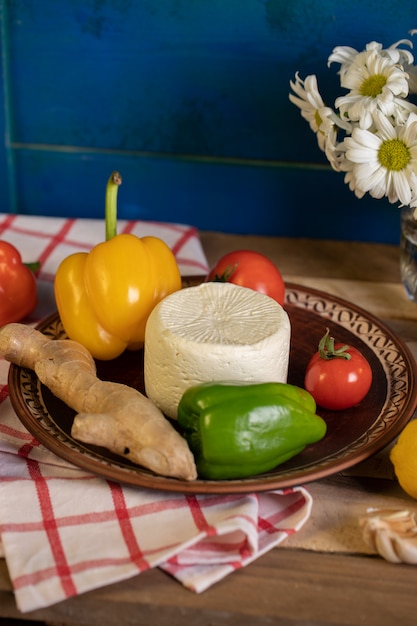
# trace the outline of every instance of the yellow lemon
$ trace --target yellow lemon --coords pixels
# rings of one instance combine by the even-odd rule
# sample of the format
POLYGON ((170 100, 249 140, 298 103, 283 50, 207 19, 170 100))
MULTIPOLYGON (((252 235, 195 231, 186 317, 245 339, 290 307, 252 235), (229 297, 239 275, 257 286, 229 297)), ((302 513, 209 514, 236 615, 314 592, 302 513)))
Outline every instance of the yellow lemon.
POLYGON ((393 465, 399 483, 406 493, 417 500, 417 420, 413 420, 407 424, 401 433, 396 443, 391 450, 390 455, 390 459, 393 465))

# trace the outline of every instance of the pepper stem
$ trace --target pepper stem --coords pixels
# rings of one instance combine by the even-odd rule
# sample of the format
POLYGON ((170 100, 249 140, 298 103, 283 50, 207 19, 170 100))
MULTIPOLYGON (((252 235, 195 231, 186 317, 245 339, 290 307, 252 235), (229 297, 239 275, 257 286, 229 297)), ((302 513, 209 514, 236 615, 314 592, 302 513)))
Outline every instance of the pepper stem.
POLYGON ((326 328, 326 333, 321 339, 319 343, 318 350, 320 357, 325 360, 330 360, 336 358, 341 358, 346 360, 350 360, 351 356, 348 351, 351 346, 345 345, 335 348, 335 342, 334 338, 330 336, 329 332, 329 328, 326 328))
POLYGON ((105 196, 105 217, 106 241, 107 241, 117 235, 117 199, 118 189, 122 182, 122 178, 119 172, 113 171, 107 182, 105 196))

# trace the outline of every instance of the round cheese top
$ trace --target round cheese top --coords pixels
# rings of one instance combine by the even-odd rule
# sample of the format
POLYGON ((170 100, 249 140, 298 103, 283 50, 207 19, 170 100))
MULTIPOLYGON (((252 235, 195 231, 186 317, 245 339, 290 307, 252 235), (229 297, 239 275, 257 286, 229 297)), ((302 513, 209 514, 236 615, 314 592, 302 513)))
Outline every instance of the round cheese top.
POLYGON ((287 313, 275 300, 259 292, 229 283, 209 282, 195 287, 185 288, 166 297, 153 310, 147 321, 145 337, 144 363, 145 391, 149 398, 169 417, 176 419, 178 404, 185 390, 191 386, 204 382, 217 381, 262 382, 286 382, 287 378, 290 342, 290 323, 287 313))

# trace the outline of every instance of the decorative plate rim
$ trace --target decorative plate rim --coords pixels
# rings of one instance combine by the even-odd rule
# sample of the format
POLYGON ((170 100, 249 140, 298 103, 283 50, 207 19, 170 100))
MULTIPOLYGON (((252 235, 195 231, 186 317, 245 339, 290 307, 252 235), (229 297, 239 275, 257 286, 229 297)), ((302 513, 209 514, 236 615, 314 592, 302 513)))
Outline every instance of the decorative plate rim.
MULTIPOLYGON (((286 488, 318 480, 351 467, 371 456, 392 442, 412 416, 417 406, 417 365, 408 347, 393 331, 374 315, 342 298, 320 290, 288 282, 286 286, 286 307, 289 312, 293 308, 330 321, 346 330, 362 341, 375 355, 383 370, 387 386, 386 396, 383 400, 382 408, 370 427, 354 440, 347 439, 346 445, 334 453, 298 468, 281 466, 271 472, 245 479, 218 481, 197 480, 187 481, 156 475, 141 467, 127 464, 123 459, 115 460, 91 449, 66 434, 48 412, 42 394, 42 386, 34 372, 11 364, 9 371, 9 393, 12 404, 20 420, 30 433, 47 448, 58 456, 82 469, 105 478, 130 485, 174 492, 215 494, 252 492, 286 488)), ((36 328, 53 337, 62 336, 63 331, 58 314, 54 313, 37 324, 36 328)), ((190 285, 192 279, 187 277, 190 285)))

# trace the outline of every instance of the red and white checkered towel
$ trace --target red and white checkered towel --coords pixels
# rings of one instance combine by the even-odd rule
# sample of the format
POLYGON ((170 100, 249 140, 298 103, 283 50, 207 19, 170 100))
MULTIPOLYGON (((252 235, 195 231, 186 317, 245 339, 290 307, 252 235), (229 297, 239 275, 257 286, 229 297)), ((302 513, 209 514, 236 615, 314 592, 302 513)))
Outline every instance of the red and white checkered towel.
MULTIPOLYGON (((56 218, 5 214, 0 214, 0 239, 11 242, 20 252, 25 263, 40 261, 41 267, 38 278, 39 305, 32 317, 35 321, 56 310, 53 294, 52 283, 58 266, 65 257, 75 252, 87 251, 105 239, 105 220, 56 218)), ((142 221, 130 221, 118 220, 118 233, 131 233, 140 237, 147 236, 155 236, 164 240, 174 253, 182 276, 205 275, 208 270, 207 263, 196 228, 187 225, 142 221)))
MULTIPOLYGON (((186 495, 155 491, 123 485, 86 473, 61 459, 38 443, 20 423, 7 396, 7 362, 0 360, 0 554, 5 556, 19 610, 26 612, 48 606, 70 597, 138 574, 150 568, 159 567, 195 592, 201 592, 233 571, 244 566, 279 544, 289 535, 300 529, 309 517, 312 503, 309 493, 303 487, 256 494, 230 495, 186 495)), ((21 250, 25 261, 41 260, 43 281, 50 283, 59 260, 76 249, 88 248, 102 239, 96 221, 0 216, 0 237, 9 240, 21 250)), ((151 233, 164 239, 175 250, 183 274, 206 273, 207 265, 196 231, 186 226, 135 223, 125 227, 141 236, 151 233)), ((37 312, 50 313, 51 302, 41 301, 37 312)))

